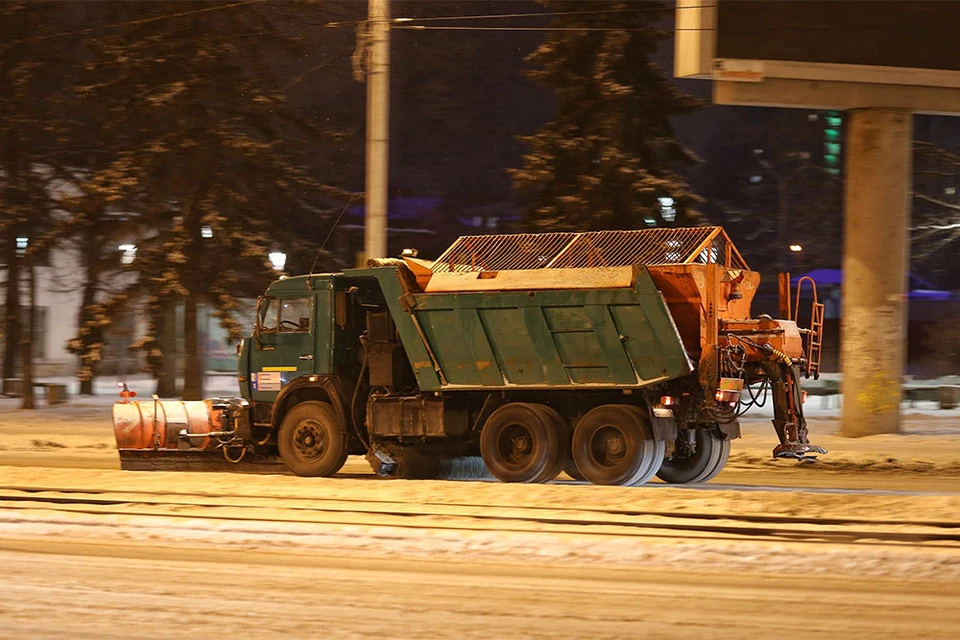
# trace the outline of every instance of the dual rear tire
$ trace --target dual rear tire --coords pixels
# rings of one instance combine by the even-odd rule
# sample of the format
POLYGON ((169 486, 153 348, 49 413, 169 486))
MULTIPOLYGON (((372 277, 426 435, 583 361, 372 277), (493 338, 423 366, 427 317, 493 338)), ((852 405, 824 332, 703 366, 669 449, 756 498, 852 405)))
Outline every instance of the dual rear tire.
POLYGON ((603 405, 588 412, 572 431, 568 422, 557 412, 547 405, 515 402, 500 407, 488 419, 481 433, 481 451, 484 462, 493 476, 504 482, 540 483, 552 480, 564 469, 573 479, 583 479, 595 484, 610 485, 632 485, 645 483, 657 472, 664 457, 666 443, 654 440, 649 422, 641 409, 631 405, 603 405))
POLYGON ((729 456, 730 441, 714 430, 700 429, 694 431, 694 446, 690 452, 675 446, 667 455, 666 442, 655 440, 646 412, 633 405, 609 404, 594 408, 581 418, 573 430, 559 413, 547 405, 515 402, 502 406, 490 416, 481 433, 481 451, 484 462, 493 476, 504 482, 541 483, 554 479, 562 470, 575 479, 602 485, 628 486, 645 484, 656 475, 667 484, 705 483, 721 472, 729 456))
POLYGON ((641 409, 632 405, 610 405, 595 407, 580 419, 574 431, 572 441, 572 458, 580 475, 592 484, 625 486, 644 484, 654 476, 664 458, 665 443, 654 439, 648 419, 641 409))
POLYGON ((730 440, 711 429, 696 429, 694 433, 694 449, 692 453, 685 453, 682 447, 676 446, 672 452, 664 458, 663 462, 656 474, 664 482, 672 484, 685 484, 706 482, 718 475, 727 462, 730 451, 730 440))
POLYGON ((569 430, 561 416, 548 406, 521 402, 513 402, 500 407, 490 415, 481 432, 480 442, 481 454, 487 468, 493 476, 504 482, 521 483, 544 483, 556 477, 569 457, 569 430))

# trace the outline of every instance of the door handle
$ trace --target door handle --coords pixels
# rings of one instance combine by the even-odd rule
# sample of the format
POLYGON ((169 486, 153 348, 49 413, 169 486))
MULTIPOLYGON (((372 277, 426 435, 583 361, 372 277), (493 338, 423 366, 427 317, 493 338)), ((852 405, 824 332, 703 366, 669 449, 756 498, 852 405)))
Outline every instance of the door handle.
POLYGON ((300 361, 301 360, 313 360, 314 356, 311 354, 306 354, 299 356, 300 361))

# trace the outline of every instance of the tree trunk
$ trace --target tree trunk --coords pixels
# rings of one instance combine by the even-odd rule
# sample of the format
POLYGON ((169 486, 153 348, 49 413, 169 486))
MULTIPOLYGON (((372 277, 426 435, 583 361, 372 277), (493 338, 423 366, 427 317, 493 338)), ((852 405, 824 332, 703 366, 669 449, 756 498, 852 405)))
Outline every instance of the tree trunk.
POLYGON ((79 334, 83 343, 79 354, 81 370, 80 379, 80 396, 94 396, 93 389, 97 366, 102 352, 103 332, 99 325, 94 325, 96 319, 92 311, 95 304, 101 272, 101 253, 102 243, 97 240, 96 228, 91 224, 85 231, 83 245, 80 250, 85 253, 85 278, 79 315, 79 334))
POLYGON ((199 345, 197 315, 198 311, 197 298, 193 295, 188 295, 185 305, 184 322, 184 381, 183 400, 199 400, 203 398, 204 388, 204 377, 205 371, 203 354, 199 345))
POLYGON ((83 352, 79 356, 81 364, 80 385, 79 393, 83 396, 94 396, 93 387, 96 364, 89 358, 90 350, 96 348, 91 345, 102 343, 102 331, 88 326, 93 321, 91 309, 95 302, 97 286, 95 281, 91 279, 90 270, 88 266, 87 279, 83 286, 82 301, 79 316, 79 325, 83 342, 83 352), (82 332, 85 327, 87 332, 82 332))
POLYGON ((35 317, 36 297, 35 268, 31 265, 26 268, 29 285, 29 316, 27 329, 24 333, 21 341, 22 377, 22 409, 35 409, 33 382, 33 370, 32 366, 33 356, 33 339, 35 335, 36 323, 35 317))
POLYGON ((163 398, 177 397, 176 376, 177 350, 176 311, 175 303, 170 301, 161 303, 159 327, 159 344, 163 362, 161 370, 157 376, 157 395, 163 398))
POLYGON ((16 377, 16 368, 21 339, 21 310, 19 282, 20 278, 20 259, 17 255, 15 239, 17 235, 13 229, 9 229, 10 234, 5 244, 7 273, 5 300, 5 342, 2 377, 7 379, 16 377))

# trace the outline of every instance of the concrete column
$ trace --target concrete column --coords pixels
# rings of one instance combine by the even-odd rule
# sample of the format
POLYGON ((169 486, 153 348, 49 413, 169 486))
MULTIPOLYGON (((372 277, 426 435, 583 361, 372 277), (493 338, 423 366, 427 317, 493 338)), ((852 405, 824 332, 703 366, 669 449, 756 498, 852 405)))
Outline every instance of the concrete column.
POLYGON ((370 38, 370 50, 367 83, 366 178, 366 205, 364 258, 387 258, 387 245, 389 134, 390 30, 390 9, 389 0, 368 0, 368 19, 370 38))
POLYGON ((843 381, 842 435, 849 437, 898 432, 900 427, 901 378, 904 368, 906 349, 906 308, 912 154, 912 116, 907 110, 861 109, 848 112, 846 144, 844 277, 842 293, 841 346, 841 365, 843 381))

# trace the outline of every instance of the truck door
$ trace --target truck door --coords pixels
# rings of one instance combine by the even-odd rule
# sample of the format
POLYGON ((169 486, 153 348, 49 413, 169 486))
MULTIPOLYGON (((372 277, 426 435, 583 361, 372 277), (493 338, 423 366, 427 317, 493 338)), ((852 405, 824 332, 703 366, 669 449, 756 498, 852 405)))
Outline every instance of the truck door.
POLYGON ((298 377, 315 373, 317 364, 315 335, 317 331, 315 295, 294 295, 290 297, 264 297, 259 301, 257 318, 259 339, 254 338, 250 354, 250 370, 252 399, 257 402, 272 402, 283 387, 298 377))

